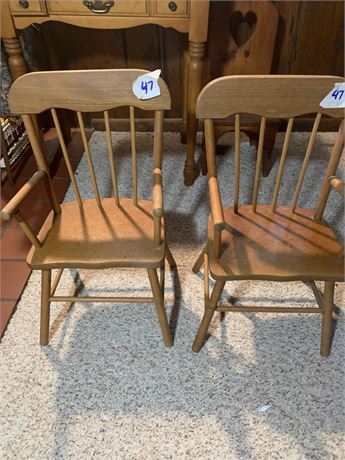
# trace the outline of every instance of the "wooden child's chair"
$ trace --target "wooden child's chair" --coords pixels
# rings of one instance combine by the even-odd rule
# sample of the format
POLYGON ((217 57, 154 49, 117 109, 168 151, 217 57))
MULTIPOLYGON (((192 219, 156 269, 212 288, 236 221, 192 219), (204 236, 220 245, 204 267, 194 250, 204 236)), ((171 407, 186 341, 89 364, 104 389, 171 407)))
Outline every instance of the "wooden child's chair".
POLYGON ((163 111, 170 109, 171 101, 169 91, 163 80, 159 79, 161 95, 147 101, 138 100, 132 91, 132 84, 136 78, 146 72, 141 70, 88 70, 84 71, 64 71, 29 73, 16 80, 11 89, 9 99, 12 112, 22 114, 37 164, 38 170, 5 207, 1 212, 1 217, 8 220, 13 215, 33 245, 26 260, 31 269, 42 271, 40 345, 47 345, 49 340, 49 314, 51 302, 110 302, 114 303, 151 302, 155 303, 165 346, 172 346, 172 341, 164 305, 164 267, 166 258, 171 268, 176 264, 165 242, 163 211, 162 170, 163 111), (136 268, 146 268, 154 297, 75 297, 53 296, 64 268, 104 269, 113 267, 136 268), (48 169, 31 115, 40 113, 50 108, 75 195, 75 201, 58 203, 48 169), (109 121, 109 110, 121 106, 129 106, 131 138, 133 198, 120 198, 109 121), (137 162, 134 107, 155 112, 152 178, 153 182, 152 201, 139 200, 137 190, 137 162), (89 169, 94 199, 82 198, 74 175, 57 113, 57 108, 76 110, 89 169), (107 198, 100 197, 98 186, 84 124, 83 112, 104 111, 109 163, 114 196, 107 198), (37 237, 19 210, 22 201, 40 181, 44 182, 52 208, 37 237), (58 269, 56 277, 51 283, 52 269, 58 269), (160 280, 156 270, 160 268, 160 280))
POLYGON ((210 82, 200 93, 197 103, 197 117, 204 120, 211 213, 208 224, 208 243, 193 267, 196 273, 204 262, 205 274, 205 312, 193 345, 193 351, 199 352, 215 311, 228 312, 249 312, 318 313, 322 314, 321 355, 326 356, 330 354, 332 311, 335 282, 344 280, 344 248, 323 218, 331 185, 344 196, 344 183, 334 176, 340 159, 344 143, 344 111, 340 109, 322 109, 318 103, 333 89, 335 82, 345 81, 342 77, 294 76, 240 76, 236 77, 223 77, 210 82), (225 283, 231 280, 309 281, 319 307, 313 308, 254 307, 218 305, 225 283), (297 208, 300 193, 322 115, 343 119, 332 150, 315 209, 297 208), (223 208, 217 177, 215 153, 214 120, 230 116, 235 115, 235 150, 234 205, 230 208, 223 208), (295 117, 312 113, 316 115, 299 176, 294 185, 292 203, 288 206, 277 203, 288 151, 288 147, 295 117), (271 203, 258 204, 259 184, 266 122, 267 118, 287 118, 288 122, 271 203), (242 113, 261 116, 257 162, 251 204, 239 204, 240 177, 240 126, 242 113), (216 282, 210 298, 208 285, 209 273, 216 282), (315 284, 316 280, 325 282, 324 295, 320 293, 315 284))

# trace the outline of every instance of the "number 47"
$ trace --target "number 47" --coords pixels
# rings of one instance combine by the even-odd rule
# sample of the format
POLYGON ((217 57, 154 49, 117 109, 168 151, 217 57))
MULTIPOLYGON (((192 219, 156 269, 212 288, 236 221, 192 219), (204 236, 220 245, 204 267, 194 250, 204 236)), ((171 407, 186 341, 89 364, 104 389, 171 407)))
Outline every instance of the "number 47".
POLYGON ((146 92, 144 93, 146 94, 149 92, 147 91, 152 91, 153 87, 153 80, 148 80, 150 81, 142 81, 141 84, 141 89, 146 92), (149 87, 150 85, 150 89, 149 87))
POLYGON ((332 94, 332 97, 337 100, 338 98, 339 100, 343 97, 344 93, 344 90, 334 90, 332 94), (339 98, 338 96, 339 94, 339 98))

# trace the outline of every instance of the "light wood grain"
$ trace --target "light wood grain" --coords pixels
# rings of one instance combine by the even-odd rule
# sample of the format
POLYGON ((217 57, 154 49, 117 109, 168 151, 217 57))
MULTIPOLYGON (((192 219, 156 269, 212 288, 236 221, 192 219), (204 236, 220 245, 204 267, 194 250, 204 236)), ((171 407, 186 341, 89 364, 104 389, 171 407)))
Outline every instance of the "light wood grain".
POLYGON ((157 217, 159 217, 163 216, 163 200, 162 177, 162 173, 160 169, 156 167, 153 171, 153 190, 152 194, 153 204, 153 215, 157 217))
POLYGON ((237 213, 238 211, 239 196, 240 184, 240 115, 236 113, 235 118, 235 167, 234 190, 234 212, 237 213))
POLYGON ((108 150, 108 155, 111 174, 112 180, 113 190, 116 204, 118 205, 120 204, 117 180, 115 163, 112 143, 110 126, 109 117, 109 112, 105 110, 104 114, 104 118, 106 129, 106 134, 108 150))
POLYGON ((298 180, 292 203, 292 211, 295 211, 302 186, 305 175, 307 168, 313 149, 317 133, 321 119, 322 114, 317 114, 309 140, 306 153, 304 159, 301 171, 298 180))
POLYGON ((27 15, 46 15, 47 11, 46 10, 46 5, 44 0, 29 0, 28 3, 28 7, 26 8, 21 7, 18 0, 9 0, 9 7, 11 12, 15 14, 18 14, 26 16, 27 15))
POLYGON ((94 167, 93 163, 90 149, 86 133, 82 114, 81 112, 77 112, 77 116, 84 147, 90 174, 93 189, 98 206, 101 206, 100 194, 99 193, 94 167))
POLYGON ((288 118, 313 113, 319 113, 338 118, 343 118, 343 109, 324 109, 319 106, 320 101, 333 89, 335 83, 345 81, 344 77, 330 76, 293 76, 288 75, 282 76, 275 75, 259 76, 232 76, 222 77, 214 80, 204 87, 198 97, 196 112, 198 118, 204 119, 209 118, 224 118, 239 113, 255 114, 269 118, 288 118))
MULTIPOLYGON (((60 21, 69 24, 87 28, 102 29, 122 29, 144 25, 155 24, 165 28, 172 28, 181 33, 188 33, 190 21, 188 17, 179 17, 177 18, 169 16, 161 17, 149 17, 145 15, 141 15, 134 17, 123 15, 111 16, 91 15, 79 15, 51 14, 48 16, 35 16, 35 23, 40 24, 49 21, 60 21)), ((17 16, 15 19, 16 26, 20 29, 24 29, 32 24, 32 17, 28 16, 17 16)))
POLYGON ((205 312, 193 344, 192 349, 194 352, 198 352, 200 349, 206 336, 208 328, 212 319, 218 303, 220 297, 225 285, 225 281, 217 280, 215 286, 213 290, 205 312))
POLYGON ((339 128, 336 140, 334 144, 332 149, 330 158, 324 178, 317 205, 314 218, 317 220, 321 220, 325 209, 330 191, 331 185, 329 179, 331 177, 335 174, 343 151, 345 140, 345 120, 343 119, 339 128))
POLYGON ((325 282, 325 289, 323 301, 323 307, 322 330, 321 335, 320 354, 323 356, 329 356, 330 352, 331 343, 332 323, 333 302, 334 296, 334 291, 335 285, 334 281, 325 282))
POLYGON ((39 84, 44 81, 50 89, 45 95, 44 103, 51 111, 66 164, 78 200, 64 203, 60 206, 56 199, 47 164, 30 114, 24 113, 23 118, 39 170, 3 210, 3 217, 9 218, 13 213, 33 245, 27 257, 27 262, 32 269, 42 269, 41 317, 40 344, 45 346, 49 340, 49 307, 51 301, 66 302, 141 302, 154 301, 165 344, 171 346, 172 342, 164 306, 164 295, 165 257, 173 268, 175 264, 174 258, 166 244, 163 211, 162 171, 163 109, 170 107, 170 95, 166 86, 161 87, 162 95, 147 104, 134 101, 131 86, 139 71, 115 71, 107 72, 108 77, 120 83, 118 88, 113 87, 112 94, 104 97, 98 92, 99 80, 94 78, 106 75, 102 72, 52 72, 29 74, 23 77, 17 87, 21 91, 11 90, 11 101, 14 106, 27 109, 37 110, 39 95, 44 89, 44 85, 39 89, 39 84), (133 268, 144 268, 148 270, 153 297, 102 297, 55 296, 55 292, 64 268, 82 268, 101 269, 114 267, 133 268), (131 131, 133 189, 133 199, 119 198, 108 109, 108 103, 128 106, 131 131), (67 148, 55 107, 59 106, 58 97, 69 90, 68 105, 76 111, 90 175, 90 185, 94 190, 95 199, 82 200, 73 172, 67 148), (152 201, 139 200, 137 182, 137 152, 134 108, 137 104, 152 109, 159 108, 155 113, 155 124, 152 172, 153 182, 152 201), (87 106, 92 111, 103 107, 109 161, 115 198, 101 198, 98 188, 96 174, 85 128, 84 115, 80 107, 87 111, 87 106), (36 237, 17 208, 38 182, 43 179, 53 208, 36 237), (51 269, 58 269, 57 276, 51 285, 51 269), (28 102, 25 108, 20 104, 22 96, 28 102), (77 82, 85 85, 81 92, 77 87, 77 82), (74 82, 75 88, 66 86, 66 82, 74 82), (161 278, 158 283, 157 271, 159 267, 161 278))
POLYGON ((330 184, 342 197, 345 197, 345 185, 344 181, 335 176, 332 176, 329 178, 330 184))
MULTIPOLYGON (((328 356, 330 352, 332 307, 335 281, 344 281, 344 246, 338 241, 334 232, 322 218, 331 186, 343 194, 345 184, 334 176, 341 156, 344 144, 345 125, 342 121, 326 167, 316 210, 296 208, 323 112, 337 118, 344 118, 344 110, 321 110, 319 103, 338 81, 344 81, 341 77, 274 76, 266 77, 247 77, 226 77, 215 80, 205 87, 198 97, 197 114, 204 119, 207 163, 209 179, 217 191, 210 189, 211 214, 208 221, 208 233, 207 252, 210 276, 217 282, 208 301, 208 273, 205 272, 204 291, 206 309, 193 345, 193 351, 199 351, 204 340, 214 312, 322 313, 321 356, 328 356), (310 283, 319 307, 313 308, 285 307, 217 305, 225 283, 234 280, 302 281, 310 283), (222 208, 217 181, 217 172, 215 154, 215 120, 235 114, 235 131, 234 208, 222 208), (273 119, 281 117, 288 118, 287 126, 271 204, 258 204, 259 188, 259 176, 263 150, 266 117, 273 119), (259 141, 252 204, 239 204, 240 138, 240 117, 242 113, 261 117, 259 141), (285 189, 285 194, 293 195, 292 206, 278 205, 278 198, 283 181, 283 175, 289 175, 287 156, 295 116, 317 113, 295 189, 291 191, 285 189), (315 287, 315 280, 325 282, 325 295, 321 295, 315 287), (222 231, 215 228, 215 220, 222 220, 222 231)), ((195 271, 201 267, 204 248, 193 267, 195 271)))
POLYGON ((40 324, 40 345, 43 346, 47 345, 49 341, 49 328, 50 306, 50 302, 49 300, 51 288, 51 270, 44 269, 46 270, 42 270, 41 277, 41 301, 40 324))
MULTIPOLYGON (((62 213, 55 216, 51 213, 48 217, 39 234, 43 247, 38 251, 32 248, 29 253, 27 261, 31 268, 38 269, 70 267, 99 268, 122 267, 159 267, 165 256, 164 244, 157 247, 153 238, 153 226, 152 203, 148 201, 138 200, 138 206, 133 205, 132 199, 121 198, 121 206, 115 206, 113 198, 103 198, 100 208, 95 200, 83 200, 83 211, 80 211, 76 202, 68 202, 61 204, 62 213)), ((163 239, 163 226, 161 239, 163 239)))
POLYGON ((294 120, 293 118, 289 118, 287 129, 286 131, 280 160, 275 185, 272 202, 272 210, 275 211, 277 205, 279 193, 280 188, 284 171, 284 168, 287 156, 289 144, 290 139, 294 120))
POLYGON ((138 194, 137 187, 138 189, 137 176, 137 155, 136 140, 135 117, 134 107, 130 105, 130 126, 131 146, 132 168, 132 184, 133 202, 136 206, 138 199, 138 194))
POLYGON ((126 105, 130 105, 145 110, 169 110, 171 105, 170 95, 167 86, 161 78, 158 82, 161 90, 161 95, 155 98, 143 101, 138 99, 132 91, 132 84, 139 76, 145 74, 147 70, 118 69, 114 70, 57 71, 45 72, 35 72, 23 75, 12 85, 9 96, 9 103, 13 113, 39 113, 47 109, 56 108, 63 108, 82 112, 103 111, 126 105))
POLYGON ((23 115, 22 117, 28 136, 37 165, 37 169, 46 173, 46 177, 44 178, 44 182, 45 188, 53 209, 55 213, 60 213, 60 207, 53 187, 49 169, 44 156, 40 140, 35 129, 34 123, 30 115, 23 115))
POLYGON ((162 293, 160 286, 156 269, 147 269, 153 296, 154 296, 157 313, 164 342, 167 347, 171 347, 173 345, 173 341, 169 329, 169 325, 164 307, 164 303, 162 293))
POLYGON ((266 126, 266 119, 265 117, 261 117, 259 137, 258 147, 258 151, 256 163, 256 167, 254 183, 253 194, 253 211, 256 211, 257 202, 259 187, 260 175, 263 152, 264 139, 266 126))
POLYGON ((214 226, 216 228, 221 231, 224 227, 224 218, 222 205, 220 192, 217 179, 214 177, 210 177, 208 182, 209 186, 210 199, 211 213, 214 226))
MULTIPOLYGON (((98 13, 101 17, 125 14, 131 16, 143 15, 147 13, 147 0, 116 0, 106 13, 98 13)), ((98 14, 94 13, 84 5, 82 1, 49 0, 47 4, 48 10, 50 14, 93 15, 93 16, 98 14)))
POLYGON ((4 207, 1 211, 0 215, 2 220, 10 220, 11 216, 18 208, 22 202, 31 192, 36 186, 45 176, 45 171, 37 171, 21 188, 14 196, 4 207))
POLYGON ((68 172, 72 185, 74 193, 78 203, 79 207, 82 207, 82 202, 79 190, 74 174, 72 166, 70 160, 63 134, 61 128, 59 120, 55 109, 52 109, 51 111, 54 123, 63 155, 64 159, 68 172))
POLYGON ((14 216, 22 230, 35 248, 40 248, 42 247, 41 243, 36 236, 27 221, 18 209, 16 212, 15 210, 14 216))
POLYGON ((292 280, 333 280, 342 281, 344 276, 344 260, 343 245, 338 241, 334 232, 325 222, 319 223, 313 220, 313 210, 297 209, 294 214, 289 207, 277 207, 276 212, 272 212, 269 205, 258 205, 255 213, 250 205, 242 205, 238 214, 234 213, 232 208, 224 208, 224 216, 226 227, 222 232, 222 253, 219 259, 212 258, 213 234, 213 220, 209 219, 208 229, 210 250, 210 269, 213 279, 253 279, 285 281, 292 280))

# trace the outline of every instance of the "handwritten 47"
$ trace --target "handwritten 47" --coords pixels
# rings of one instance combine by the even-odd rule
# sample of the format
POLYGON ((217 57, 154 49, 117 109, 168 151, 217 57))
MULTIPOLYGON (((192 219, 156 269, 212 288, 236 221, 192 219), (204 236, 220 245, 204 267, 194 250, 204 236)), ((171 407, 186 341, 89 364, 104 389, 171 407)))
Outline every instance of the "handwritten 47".
POLYGON ((337 99, 339 100, 343 97, 344 93, 344 90, 334 90, 332 94, 332 97, 337 100, 337 99))
POLYGON ((146 92, 144 93, 146 94, 149 92, 147 91, 152 91, 153 87, 153 80, 148 80, 150 81, 142 81, 141 84, 141 89, 146 92), (150 89, 149 87, 150 85, 150 89))

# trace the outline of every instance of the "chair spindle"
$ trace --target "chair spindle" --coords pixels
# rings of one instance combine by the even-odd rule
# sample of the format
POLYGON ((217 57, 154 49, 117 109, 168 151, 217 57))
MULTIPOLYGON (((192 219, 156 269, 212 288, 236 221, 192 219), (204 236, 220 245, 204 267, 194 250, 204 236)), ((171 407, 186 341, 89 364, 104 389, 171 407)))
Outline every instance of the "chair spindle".
POLYGON ((58 137, 64 158, 72 185, 74 192, 76 198, 78 203, 79 208, 83 207, 81 198, 78 186, 74 175, 73 170, 68 153, 65 141, 62 132, 59 120, 55 109, 51 109, 51 112, 58 137))
POLYGON ((320 221, 322 218, 324 210, 326 206, 327 201, 330 191, 331 185, 329 181, 329 178, 334 175, 337 169, 342 153, 344 147, 345 127, 345 120, 343 119, 340 125, 335 143, 333 147, 328 165, 319 197, 314 217, 315 220, 320 221))
POLYGON ((260 177, 261 166, 263 154, 263 149, 265 132, 266 124, 266 119, 265 117, 261 117, 259 137, 256 167, 253 195, 253 211, 256 212, 258 194, 260 177))
POLYGON ((217 177, 216 161, 215 154, 215 142, 214 127, 214 123, 212 119, 204 119, 205 144, 207 160, 208 173, 208 177, 217 177))
POLYGON ((234 198, 234 213, 238 213, 239 192, 240 172, 240 115, 236 113, 235 118, 235 182, 234 187, 235 185, 234 198))
POLYGON ((277 204, 279 192, 285 164, 286 159, 288 150, 289 142, 292 130, 294 119, 295 118, 289 118, 282 151, 281 158, 279 165, 276 181, 273 198, 272 205, 272 211, 275 212, 277 204))
POLYGON ((130 125, 131 141, 132 163, 132 169, 133 191, 133 201, 134 205, 137 205, 138 201, 137 182, 137 158, 136 141, 135 120, 135 116, 134 107, 130 105, 130 125))
POLYGON ((292 212, 295 212, 297 205, 303 182, 308 165, 314 147, 316 136, 322 115, 321 113, 318 113, 316 117, 314 122, 312 131, 309 140, 307 148, 302 167, 299 177, 295 192, 293 197, 292 208, 292 212))
POLYGON ((154 228, 154 240, 157 245, 160 245, 161 241, 161 217, 155 216, 153 216, 154 228))
POLYGON ((22 229, 27 237, 33 245, 33 246, 37 248, 41 248, 42 244, 41 243, 33 232, 32 228, 30 226, 27 221, 18 209, 14 214, 14 216, 17 221, 19 225, 22 229))
POLYGON ((162 169, 162 157, 163 135, 164 111, 155 111, 154 134, 153 157, 153 168, 157 168, 162 169))
POLYGON ((116 169, 113 154, 113 150, 112 143, 110 126, 109 117, 109 113, 108 111, 104 111, 104 116, 106 131, 107 142, 108 148, 109 161, 113 188, 115 200, 116 204, 119 205, 120 204, 119 199, 118 187, 116 175, 116 169))
POLYGON ((38 168, 38 169, 46 172, 46 178, 44 181, 45 187, 55 214, 61 213, 61 208, 59 203, 56 197, 54 189, 52 185, 52 181, 50 175, 49 168, 44 157, 39 139, 36 134, 35 128, 31 116, 27 114, 23 114, 22 117, 30 142, 34 155, 38 168))
POLYGON ((96 201, 99 207, 101 206, 101 202, 99 193, 93 164, 89 146, 85 130, 84 122, 83 120, 82 113, 78 111, 77 114, 79 125, 80 126, 83 143, 87 159, 88 164, 93 187, 96 199, 96 201))

